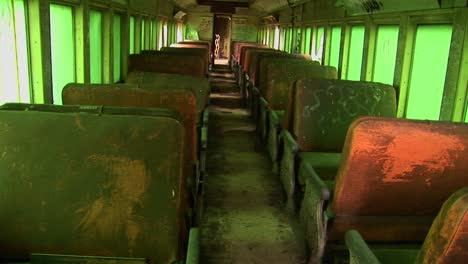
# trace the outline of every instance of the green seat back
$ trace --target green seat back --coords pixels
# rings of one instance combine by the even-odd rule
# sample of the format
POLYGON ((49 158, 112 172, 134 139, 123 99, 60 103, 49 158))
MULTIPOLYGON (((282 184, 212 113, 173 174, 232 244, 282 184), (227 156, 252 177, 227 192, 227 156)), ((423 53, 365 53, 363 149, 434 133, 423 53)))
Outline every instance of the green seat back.
POLYGON ((273 110, 286 110, 288 103, 290 91, 295 81, 302 78, 316 78, 337 79, 337 73, 335 68, 330 66, 321 66, 314 61, 293 59, 289 60, 280 59, 275 61, 272 61, 268 64, 265 76, 266 76, 266 85, 264 85, 264 90, 261 90, 262 95, 268 102, 268 107, 273 110))
POLYGON ((148 109, 11 104, 0 107, 1 128, 0 133, 2 156, 0 163, 0 257, 7 259, 28 258, 30 253, 62 254, 148 258, 150 263, 170 263, 183 260, 184 244, 187 237, 184 213, 186 206, 183 201, 183 187, 184 179, 182 172, 185 142, 183 125, 176 113, 161 109, 148 109))
POLYGON ((313 79, 307 78, 298 80, 295 84, 288 102, 284 127, 290 131, 298 144, 301 151, 326 152, 341 152, 349 126, 355 119, 361 116, 375 116, 392 117, 396 116, 396 102, 395 89, 391 86, 379 83, 325 79, 313 79))

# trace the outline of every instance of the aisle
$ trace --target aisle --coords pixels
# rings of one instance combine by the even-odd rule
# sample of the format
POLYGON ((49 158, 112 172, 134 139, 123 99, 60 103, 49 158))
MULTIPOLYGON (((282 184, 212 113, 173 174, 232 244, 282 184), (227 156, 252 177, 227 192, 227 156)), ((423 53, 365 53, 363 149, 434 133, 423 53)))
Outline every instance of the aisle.
POLYGON ((274 175, 271 170, 271 164, 265 149, 261 144, 256 134, 254 124, 249 118, 247 110, 243 107, 233 75, 226 69, 217 71, 211 74, 211 79, 214 86, 212 90, 207 168, 207 175, 205 179, 204 210, 201 222, 201 254, 200 263, 206 264, 239 263, 245 264, 252 263, 304 263, 303 248, 297 244, 290 220, 284 208, 283 193, 278 176, 274 175))

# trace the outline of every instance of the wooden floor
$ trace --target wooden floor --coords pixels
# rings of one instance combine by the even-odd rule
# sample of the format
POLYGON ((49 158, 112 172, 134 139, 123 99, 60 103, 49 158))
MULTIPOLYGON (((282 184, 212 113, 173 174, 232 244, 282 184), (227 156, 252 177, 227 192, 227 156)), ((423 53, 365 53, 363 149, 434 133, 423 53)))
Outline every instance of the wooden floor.
POLYGON ((242 103, 239 93, 239 89, 232 74, 226 68, 218 70, 211 74, 211 80, 213 85, 211 103, 207 171, 204 184, 204 200, 203 213, 201 221, 201 254, 200 263, 208 264, 215 263, 219 264, 226 263, 305 263, 303 245, 299 245, 293 222, 286 211, 283 192, 278 176, 272 173, 271 163, 266 152, 266 148, 260 142, 255 131, 255 127, 242 103))

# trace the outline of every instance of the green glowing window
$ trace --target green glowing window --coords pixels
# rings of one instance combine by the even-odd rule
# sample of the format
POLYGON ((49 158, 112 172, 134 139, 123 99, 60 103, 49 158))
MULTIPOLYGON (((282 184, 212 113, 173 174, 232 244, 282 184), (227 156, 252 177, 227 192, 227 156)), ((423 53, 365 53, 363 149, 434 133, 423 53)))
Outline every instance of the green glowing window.
POLYGON ((465 122, 467 122, 468 124, 468 98, 466 103, 465 118, 465 122))
POLYGON ((149 22, 149 45, 148 49, 153 49, 153 24, 152 20, 148 20, 149 22))
POLYGON ((158 34, 157 27, 158 29, 158 24, 156 20, 152 20, 153 28, 153 41, 152 39, 153 45, 153 49, 157 49, 158 38, 158 34))
POLYGON ((166 20, 164 23, 163 21, 163 46, 166 47, 168 46, 168 24, 166 20))
POLYGON ((321 63, 322 63, 323 50, 324 38, 324 27, 320 27, 318 28, 317 29, 316 41, 314 44, 314 48, 311 55, 313 60, 318 61, 321 63))
POLYGON ((30 102, 30 87, 28 61, 27 36, 27 31, 25 9, 25 5, 23 0, 0 1, 0 44, 1 42, 0 55, 1 60, 0 67, 0 102, 30 102))
POLYGON ((423 119, 438 120, 440 112, 449 53, 452 31, 452 25, 440 24, 442 25, 420 25, 417 27, 412 61, 412 67, 410 75, 408 98, 406 112, 406 117, 413 119, 423 119))
POLYGON ((293 38, 293 29, 291 28, 288 29, 287 47, 287 50, 290 54, 292 51, 292 46, 293 42, 292 44, 293 38))
POLYGON ((114 57, 113 55, 114 69, 114 82, 116 82, 120 81, 121 65, 121 19, 120 15, 114 15, 113 28, 113 49, 114 57))
POLYGON ((305 31, 303 38, 304 36, 304 44, 303 53, 306 54, 310 54, 311 50, 311 42, 312 32, 312 28, 306 28, 305 31))
POLYGON ((129 28, 130 26, 129 38, 130 36, 130 51, 129 49, 130 54, 134 54, 135 52, 134 41, 135 43, 135 17, 131 16, 130 19, 129 28))
POLYGON ((348 62, 348 69, 346 79, 349 80, 360 80, 361 74, 362 61, 364 41, 364 37, 365 27, 363 26, 353 26, 351 29, 351 35, 348 62))
POLYGON ((61 94, 64 86, 71 82, 75 82, 75 50, 74 39, 75 41, 74 31, 73 8, 68 6, 54 4, 50 4, 50 23, 51 45, 52 75, 53 101, 56 104, 62 104, 61 94))
POLYGON ((280 49, 280 44, 281 46, 280 39, 280 29, 277 25, 275 28, 274 35, 274 46, 272 46, 276 49, 280 49))
POLYGON ((398 43, 399 25, 384 25, 378 27, 377 32, 377 37, 375 49, 375 57, 373 71, 373 81, 380 82, 392 85, 393 84, 393 80, 396 61, 396 56, 398 43))
POLYGON ((90 71, 91 69, 90 75, 91 83, 102 83, 102 69, 103 65, 102 60, 102 13, 99 11, 91 10, 89 14, 90 18, 90 26, 89 24, 90 29, 89 33, 90 39, 90 71))
POLYGON ((339 65, 340 50, 341 40, 341 26, 334 26, 336 27, 332 27, 331 31, 330 56, 328 65, 334 67, 338 69, 339 65))
POLYGON ((141 50, 145 50, 145 26, 146 22, 145 24, 146 19, 144 18, 142 18, 141 21, 141 37, 140 35, 141 39, 141 50))

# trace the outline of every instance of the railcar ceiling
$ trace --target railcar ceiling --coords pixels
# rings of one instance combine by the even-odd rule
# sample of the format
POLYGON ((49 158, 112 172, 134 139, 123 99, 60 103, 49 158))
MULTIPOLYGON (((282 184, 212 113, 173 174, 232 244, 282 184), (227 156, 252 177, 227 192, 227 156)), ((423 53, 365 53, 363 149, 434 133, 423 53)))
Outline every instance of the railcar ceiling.
POLYGON ((345 9, 349 15, 355 15, 371 13, 394 12, 416 10, 426 10, 462 7, 466 7, 466 0, 418 0, 406 1, 384 0, 171 0, 178 6, 189 11, 193 8, 200 6, 222 7, 233 8, 248 8, 253 12, 260 16, 261 15, 270 14, 283 9, 301 4, 308 3, 310 7, 320 9, 329 8, 331 4, 327 2, 332 2, 332 6, 345 9))

